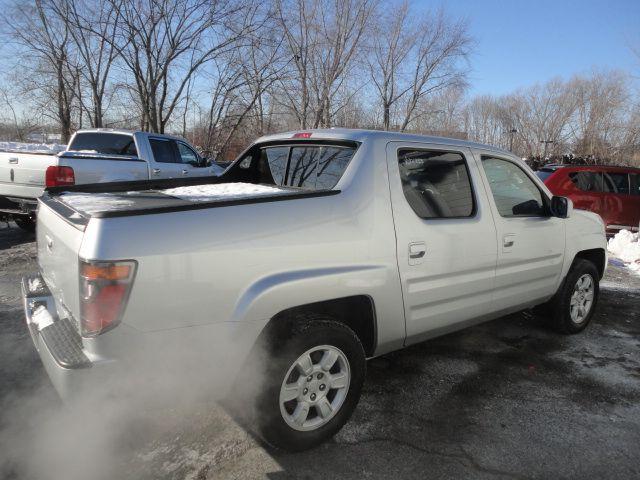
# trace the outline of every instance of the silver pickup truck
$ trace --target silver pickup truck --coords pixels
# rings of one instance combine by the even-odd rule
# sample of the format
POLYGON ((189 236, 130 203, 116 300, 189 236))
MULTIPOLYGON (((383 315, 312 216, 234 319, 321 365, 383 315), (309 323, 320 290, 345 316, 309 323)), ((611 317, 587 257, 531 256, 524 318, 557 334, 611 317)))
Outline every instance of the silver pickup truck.
POLYGON ((66 150, 57 154, 49 154, 40 152, 0 151, 0 218, 14 219, 19 227, 33 231, 37 198, 42 194, 45 187, 104 182, 127 181, 155 178, 173 178, 209 176, 220 174, 223 169, 203 158, 184 139, 167 135, 110 129, 79 130, 72 138, 66 150))
POLYGON ((542 305, 556 329, 567 334, 582 331, 592 318, 607 261, 604 226, 598 215, 573 209, 570 200, 552 195, 530 169, 511 154, 488 146, 456 140, 385 132, 333 129, 275 135, 261 138, 246 150, 219 179, 130 182, 49 189, 40 200, 37 235, 40 272, 23 279, 24 308, 28 327, 52 382, 63 397, 72 398, 87 390, 140 391, 205 392, 213 398, 241 399, 236 388, 253 386, 257 408, 255 424, 268 442, 291 451, 309 448, 338 432, 356 407, 365 375, 366 359, 512 312, 542 305))

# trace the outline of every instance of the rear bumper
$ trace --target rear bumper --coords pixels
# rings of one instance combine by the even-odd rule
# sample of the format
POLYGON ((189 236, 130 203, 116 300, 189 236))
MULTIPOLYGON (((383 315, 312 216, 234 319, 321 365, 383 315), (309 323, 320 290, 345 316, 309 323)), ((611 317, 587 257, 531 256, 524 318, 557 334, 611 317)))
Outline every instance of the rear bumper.
POLYGON ((58 317, 53 297, 42 278, 39 274, 22 277, 22 295, 26 323, 35 347, 38 352, 46 371, 59 395, 64 399, 70 398, 90 380, 95 376, 92 368, 93 364, 83 352, 82 342, 70 319, 58 317))

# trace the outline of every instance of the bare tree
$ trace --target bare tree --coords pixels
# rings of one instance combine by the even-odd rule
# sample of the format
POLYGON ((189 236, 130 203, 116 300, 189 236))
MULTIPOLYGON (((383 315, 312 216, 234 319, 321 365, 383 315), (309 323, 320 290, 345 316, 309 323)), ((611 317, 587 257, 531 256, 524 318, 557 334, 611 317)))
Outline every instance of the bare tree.
MULTIPOLYGON (((32 3, 22 2, 14 5, 14 20, 10 25, 11 36, 23 54, 23 58, 31 62, 32 74, 24 84, 25 90, 35 90, 39 92, 41 105, 48 107, 47 101, 42 101, 44 93, 44 98, 53 100, 55 105, 52 114, 59 125, 63 142, 68 142, 71 135, 74 111, 74 103, 77 99, 78 71, 72 59, 75 55, 72 45, 69 27, 63 16, 58 14, 49 0, 36 0, 32 3)), ((69 14, 65 10, 64 15, 69 14)))
POLYGON ((65 24, 77 55, 76 68, 83 82, 79 82, 78 98, 83 109, 89 116, 91 127, 102 127, 104 123, 106 93, 110 78, 112 68, 118 52, 115 46, 115 36, 118 26, 118 12, 121 6, 121 1, 99 0, 49 0, 51 9, 65 24), (87 101, 82 91, 86 87, 89 92, 87 101))
POLYGON ((283 78, 280 93, 284 97, 286 106, 293 112, 301 128, 327 127, 331 125, 334 108, 333 102, 337 93, 343 85, 352 66, 355 55, 359 53, 365 31, 370 22, 375 6, 374 0, 346 0, 338 3, 328 0, 275 0, 276 17, 285 39, 288 53, 292 61, 292 70, 289 75, 283 78))
MULTIPOLYGON (((119 13, 114 45, 122 60, 133 77, 136 91, 142 111, 141 128, 164 133, 173 113, 181 102, 184 91, 190 80, 206 64, 218 55, 237 45, 239 39, 257 26, 246 22, 246 18, 252 18, 253 5, 234 0, 211 1, 207 0, 143 0, 135 2, 122 2, 118 8, 119 13)), ((116 8, 119 0, 109 0, 116 8)))
POLYGON ((382 108, 383 128, 390 129, 393 115, 398 116, 398 128, 402 131, 406 130, 419 113, 421 104, 429 95, 454 86, 460 87, 464 84, 465 70, 464 65, 472 44, 465 21, 453 21, 441 10, 434 13, 427 12, 416 20, 416 15, 405 2, 391 9, 392 13, 383 20, 374 36, 369 65, 370 75, 382 108))

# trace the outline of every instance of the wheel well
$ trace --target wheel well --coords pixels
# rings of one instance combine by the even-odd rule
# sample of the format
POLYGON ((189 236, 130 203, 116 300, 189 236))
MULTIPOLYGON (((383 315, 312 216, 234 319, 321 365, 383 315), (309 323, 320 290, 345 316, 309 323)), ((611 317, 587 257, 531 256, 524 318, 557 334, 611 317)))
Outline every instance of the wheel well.
POLYGON ((377 328, 374 301, 367 295, 357 295, 311 303, 294 307, 281 311, 272 318, 264 330, 270 343, 277 344, 277 339, 286 336, 291 326, 288 320, 307 314, 316 314, 327 315, 351 328, 360 340, 367 356, 373 356, 377 343, 377 328))
POLYGON ((605 254, 604 249, 591 249, 578 252, 575 258, 581 258, 589 261, 595 265, 598 270, 601 280, 604 274, 605 264, 605 254))

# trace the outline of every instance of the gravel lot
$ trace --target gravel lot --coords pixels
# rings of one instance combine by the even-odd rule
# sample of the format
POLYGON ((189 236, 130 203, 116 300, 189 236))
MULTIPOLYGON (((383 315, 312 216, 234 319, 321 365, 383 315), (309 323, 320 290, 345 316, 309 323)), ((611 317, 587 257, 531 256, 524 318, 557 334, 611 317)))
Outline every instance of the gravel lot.
MULTIPOLYGON (((95 463, 92 477, 189 479, 240 478, 429 478, 577 478, 640 478, 640 276, 631 276, 625 269, 611 265, 602 286, 601 300, 594 323, 581 336, 560 336, 544 328, 544 320, 523 312, 369 361, 364 394, 352 419, 334 440, 312 451, 294 455, 283 454, 264 447, 251 433, 214 404, 159 410, 141 411, 135 421, 122 425, 114 422, 108 460, 95 463)), ((34 423, 43 404, 51 408, 47 416, 70 415, 61 406, 42 369, 23 322, 19 296, 20 275, 36 268, 34 237, 0 225, 0 402, 2 417, 0 425, 0 478, 38 478, 32 463, 47 456, 28 447, 40 431, 34 423)), ((47 478, 86 476, 53 468, 47 478)), ((54 464, 67 466, 75 461, 67 450, 55 452, 64 458, 54 464)))

